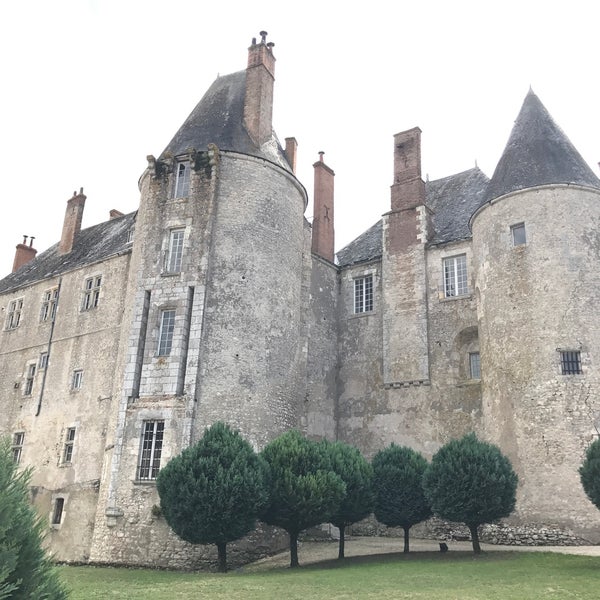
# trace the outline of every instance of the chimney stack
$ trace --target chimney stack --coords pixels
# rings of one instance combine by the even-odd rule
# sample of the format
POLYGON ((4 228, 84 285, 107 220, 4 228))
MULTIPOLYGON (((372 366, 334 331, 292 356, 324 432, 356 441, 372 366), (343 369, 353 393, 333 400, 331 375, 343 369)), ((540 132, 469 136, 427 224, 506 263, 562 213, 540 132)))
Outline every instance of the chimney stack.
POLYGON ((13 272, 17 271, 21 267, 34 259, 38 251, 32 247, 35 237, 31 235, 29 245, 26 244, 28 236, 23 235, 23 242, 17 245, 12 271, 13 272))
POLYGON ((334 259, 334 173, 323 161, 324 152, 319 152, 320 158, 314 165, 314 198, 312 234, 312 252, 333 263, 334 259))
POLYGON ((419 127, 414 128, 394 135, 394 182, 391 188, 391 210, 396 211, 412 208, 425 204, 425 187, 421 175, 421 131, 419 127))
POLYGON ((258 43, 254 37, 248 52, 248 63, 246 73, 246 87, 244 105, 244 125, 253 142, 259 147, 272 138, 272 116, 275 60, 272 50, 274 44, 266 41, 267 32, 260 31, 261 39, 258 43))
POLYGON ((75 239, 80 230, 86 197, 83 193, 83 188, 80 188, 79 193, 74 192, 73 197, 68 200, 65 215, 61 239, 59 245, 59 254, 66 254, 70 253, 73 247, 75 239))
POLYGON ((293 137, 288 137, 290 138, 285 138, 285 153, 288 161, 292 170, 292 173, 296 174, 296 160, 298 144, 297 140, 293 137))

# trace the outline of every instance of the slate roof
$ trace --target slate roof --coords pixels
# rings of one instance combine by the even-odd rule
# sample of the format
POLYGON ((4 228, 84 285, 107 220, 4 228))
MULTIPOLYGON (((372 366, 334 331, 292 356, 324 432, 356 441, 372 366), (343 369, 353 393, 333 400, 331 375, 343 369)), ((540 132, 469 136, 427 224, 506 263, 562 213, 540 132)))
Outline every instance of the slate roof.
POLYGON ((527 95, 514 125, 505 149, 492 177, 485 200, 492 200, 510 192, 546 184, 564 183, 585 185, 600 189, 600 181, 587 164, 561 129, 554 121, 537 96, 531 90, 527 95))
POLYGON ((82 230, 77 235, 71 253, 62 255, 58 255, 58 243, 41 253, 34 259, 0 281, 0 293, 8 292, 41 280, 59 275, 83 266, 104 260, 119 253, 130 251, 131 245, 127 243, 128 233, 135 221, 136 211, 124 216, 112 219, 82 230))
MULTIPOLYGON (((474 168, 445 178, 425 183, 426 201, 433 213, 432 218, 434 233, 431 243, 437 244, 466 239, 470 238, 469 220, 472 214, 485 198, 485 192, 489 181, 486 175, 478 168, 474 168)), ((342 267, 379 258, 382 253, 382 221, 380 220, 357 238, 337 253, 338 263, 342 267)))
POLYGON ((234 151, 259 157, 272 161, 289 170, 290 168, 282 148, 275 135, 272 142, 268 142, 261 147, 254 145, 243 124, 244 105, 246 82, 246 70, 234 73, 218 77, 204 95, 167 146, 161 155, 163 159, 167 153, 175 156, 185 153, 191 148, 201 151, 205 150, 210 143, 214 144, 221 150, 234 151))

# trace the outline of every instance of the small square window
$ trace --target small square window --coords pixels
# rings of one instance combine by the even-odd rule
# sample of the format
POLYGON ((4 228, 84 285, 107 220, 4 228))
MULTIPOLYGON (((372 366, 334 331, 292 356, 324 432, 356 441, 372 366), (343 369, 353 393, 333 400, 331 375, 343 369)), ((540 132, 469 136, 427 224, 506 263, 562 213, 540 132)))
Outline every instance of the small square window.
POLYGON ((60 497, 55 499, 54 508, 52 515, 52 525, 58 525, 61 523, 64 509, 64 498, 60 497))
POLYGON ((18 327, 21 321, 21 314, 23 306, 23 300, 22 298, 16 299, 10 302, 8 308, 7 316, 5 324, 5 329, 8 330, 14 329, 18 327))
POLYGON ((481 379, 480 360, 480 352, 470 352, 469 355, 469 370, 471 379, 481 379))
POLYGON ((71 386, 73 390, 76 390, 81 389, 82 385, 83 377, 83 370, 79 369, 73 371, 72 381, 72 385, 71 386))
POLYGON ((560 351, 561 357, 561 373, 564 375, 581 374, 583 373, 581 363, 581 355, 580 351, 560 351))
POLYGON ((176 172, 175 195, 174 193, 175 198, 181 198, 189 196, 190 180, 190 166, 188 162, 182 162, 177 164, 176 172))
POLYGON ((465 295, 468 293, 466 255, 464 254, 443 259, 444 292, 444 296, 447 298, 465 295))
POLYGON ((85 311, 93 309, 97 307, 99 303, 100 290, 102 283, 102 276, 96 276, 85 279, 82 303, 82 311, 85 311))
POLYGON ((511 226, 511 234, 512 238, 513 246, 525 245, 527 240, 526 239, 526 232, 524 223, 519 223, 511 226))
POLYGON ((373 277, 374 275, 370 274, 362 277, 354 279, 354 313, 357 314, 368 312, 372 312, 374 309, 373 277))
POLYGON ((36 364, 28 364, 27 368, 25 384, 23 391, 24 396, 28 396, 32 394, 34 383, 36 371, 36 364))
POLYGON ((63 449, 63 458, 62 460, 63 464, 70 464, 72 460, 73 454, 74 443, 76 432, 76 428, 72 427, 66 429, 65 441, 63 449))
POLYGON ((13 434, 12 453, 13 459, 16 464, 19 464, 21 459, 22 451, 24 440, 24 432, 18 432, 13 434))

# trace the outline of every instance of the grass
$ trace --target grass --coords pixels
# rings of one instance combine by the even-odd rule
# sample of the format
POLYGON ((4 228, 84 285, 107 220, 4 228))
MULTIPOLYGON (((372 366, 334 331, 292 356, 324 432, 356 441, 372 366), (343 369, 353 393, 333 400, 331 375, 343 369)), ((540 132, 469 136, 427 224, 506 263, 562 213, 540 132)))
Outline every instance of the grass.
POLYGON ((60 567, 60 573, 72 592, 71 599, 168 600, 207 597, 211 599, 226 599, 295 600, 376 598, 380 600, 403 599, 442 600, 462 600, 597 599, 600 594, 600 558, 544 553, 493 552, 476 557, 468 553, 450 553, 446 554, 422 552, 409 555, 391 554, 347 558, 344 563, 329 561, 295 570, 280 569, 258 572, 233 571, 227 574, 184 573, 135 569, 81 567, 60 567))

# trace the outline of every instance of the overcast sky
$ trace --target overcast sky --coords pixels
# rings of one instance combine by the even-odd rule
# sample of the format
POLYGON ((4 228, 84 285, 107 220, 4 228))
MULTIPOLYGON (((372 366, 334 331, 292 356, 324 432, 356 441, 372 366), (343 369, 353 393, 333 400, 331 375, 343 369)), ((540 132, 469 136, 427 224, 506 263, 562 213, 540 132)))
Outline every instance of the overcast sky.
POLYGON ((135 211, 139 200, 137 184, 149 154, 159 155, 217 75, 245 69, 250 40, 264 29, 275 44, 276 68, 274 127, 280 139, 293 136, 299 141, 298 175, 312 197, 312 166, 323 149, 326 163, 336 172, 336 246, 337 250, 374 223, 388 208, 392 169, 393 134, 418 125, 423 131, 423 174, 436 179, 471 168, 476 163, 490 177, 530 85, 596 173, 600 153, 598 15, 593 1, 418 1, 246 1, 210 2, 198 0, 28 0, 2 3, 0 19, 0 53, 2 85, 0 118, 3 212, 0 222, 0 275, 10 272, 15 246, 25 235, 36 236, 35 245, 40 252, 59 240, 67 199, 82 186, 87 197, 83 227, 108 219, 108 210, 135 211))

